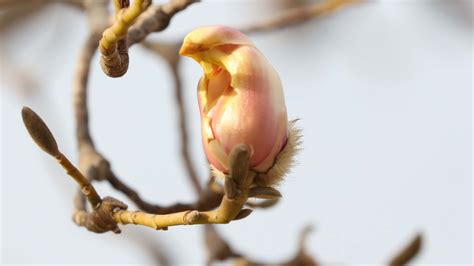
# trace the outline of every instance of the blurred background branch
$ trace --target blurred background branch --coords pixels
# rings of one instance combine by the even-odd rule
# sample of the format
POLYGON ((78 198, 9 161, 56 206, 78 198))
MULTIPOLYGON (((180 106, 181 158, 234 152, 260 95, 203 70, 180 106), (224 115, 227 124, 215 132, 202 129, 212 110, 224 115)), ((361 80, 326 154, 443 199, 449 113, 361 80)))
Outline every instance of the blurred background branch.
MULTIPOLYGON (((224 193, 224 188, 211 177, 206 182, 199 177, 190 152, 189 128, 186 107, 183 94, 184 75, 180 72, 180 59, 177 53, 181 41, 145 40, 151 33, 160 32, 167 28, 173 16, 197 1, 170 1, 164 4, 156 4, 152 5, 151 1, 143 1, 142 6, 144 13, 140 15, 127 34, 128 42, 127 47, 139 43, 149 51, 157 55, 165 62, 170 70, 172 83, 171 87, 178 116, 179 153, 182 160, 182 165, 196 195, 196 200, 189 203, 174 203, 167 205, 152 204, 141 197, 139 193, 121 180, 112 170, 109 161, 97 150, 89 128, 89 115, 87 103, 89 76, 100 39, 105 28, 111 25, 111 17, 109 13, 110 2, 103 0, 33 0, 27 1, 1 0, 0 5, 0 33, 10 30, 14 31, 18 22, 41 11, 51 4, 63 4, 85 13, 89 24, 89 33, 85 38, 79 53, 73 80, 73 94, 79 161, 80 168, 91 181, 105 180, 116 190, 121 192, 141 210, 156 214, 164 214, 189 210, 208 211, 216 208, 222 200, 224 193)), ((295 1, 288 1, 292 7, 240 28, 247 33, 258 33, 276 30, 302 23, 334 12, 347 5, 359 1, 349 0, 329 0, 320 2, 298 1, 302 6, 295 6, 295 1)), ((208 253, 208 265, 233 258, 235 265, 263 265, 268 264, 251 259, 239 252, 235 251, 233 245, 223 238, 214 225, 204 225, 204 236, 208 253)), ((19 83, 23 87, 37 87, 34 76, 23 67, 12 62, 7 62, 2 55, 2 72, 19 83)), ((422 248, 423 237, 419 234, 391 258, 388 265, 404 265, 413 261, 422 248)), ((298 251, 294 256, 278 264, 283 265, 320 265, 309 253, 304 244, 309 231, 307 227, 302 230, 298 251)), ((91 213, 86 207, 84 194, 79 190, 75 202, 75 213, 80 215, 76 217, 77 223, 85 225, 85 217, 91 213)), ((271 208, 278 203, 279 199, 261 201, 246 201, 246 206, 253 208, 271 208)), ((158 258, 161 264, 165 265, 170 262, 166 259, 158 258)), ((150 252, 163 253, 151 248, 150 252)))
POLYGON ((291 8, 283 12, 241 28, 239 29, 243 32, 247 34, 274 30, 305 22, 309 20, 323 16, 335 11, 347 5, 363 1, 364 0, 328 0, 319 2, 312 4, 308 4, 291 8))

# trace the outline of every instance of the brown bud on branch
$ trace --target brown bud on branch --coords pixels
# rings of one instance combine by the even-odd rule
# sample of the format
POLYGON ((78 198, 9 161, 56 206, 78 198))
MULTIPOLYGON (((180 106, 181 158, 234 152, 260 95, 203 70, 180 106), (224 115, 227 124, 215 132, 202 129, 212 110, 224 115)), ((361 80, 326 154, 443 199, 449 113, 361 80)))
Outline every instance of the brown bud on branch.
POLYGON ((22 116, 23 122, 29 134, 36 144, 44 151, 50 155, 54 157, 58 156, 60 154, 57 143, 53 135, 43 120, 32 110, 28 107, 24 106, 22 109, 22 116))
POLYGON ((41 117, 28 107, 22 107, 22 118, 25 126, 30 135, 37 145, 44 151, 55 158, 72 178, 78 183, 82 192, 87 198, 94 209, 98 207, 102 200, 90 182, 68 159, 65 155, 60 152, 56 141, 53 135, 41 117))
POLYGON ((250 189, 249 193, 249 197, 259 198, 264 199, 276 199, 281 197, 282 196, 280 192, 277 190, 271 187, 266 187, 258 186, 250 189))

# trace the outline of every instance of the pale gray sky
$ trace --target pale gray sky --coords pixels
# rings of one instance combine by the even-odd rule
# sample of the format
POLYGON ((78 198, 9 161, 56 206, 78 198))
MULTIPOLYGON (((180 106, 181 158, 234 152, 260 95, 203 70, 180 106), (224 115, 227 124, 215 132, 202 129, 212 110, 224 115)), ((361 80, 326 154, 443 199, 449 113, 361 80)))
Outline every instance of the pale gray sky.
MULTIPOLYGON (((251 36, 255 43, 279 72, 284 86, 289 117, 302 119, 298 122, 304 133, 304 149, 298 156, 298 164, 280 188, 285 198, 271 210, 256 210, 248 219, 217 227, 238 250, 256 259, 267 261, 280 261, 292 255, 296 248, 297 236, 302 226, 312 222, 316 229, 309 239, 308 248, 322 263, 381 264, 420 230, 426 242, 416 264, 470 264, 472 260, 472 141, 472 3, 468 1, 394 1, 363 3, 298 27, 251 36)), ((152 263, 153 259, 143 246, 152 241, 179 265, 203 264, 205 256, 200 226, 175 227, 166 232, 124 225, 122 235, 105 234, 96 235, 74 225, 71 220, 72 200, 75 184, 53 161, 33 144, 22 125, 20 117, 21 106, 28 105, 42 116, 55 134, 63 152, 75 160, 76 156, 71 101, 71 83, 75 59, 87 32, 85 21, 79 12, 59 6, 53 6, 33 19, 24 21, 18 29, 2 36, 2 57, 8 56, 19 67, 30 69, 33 76, 40 77, 39 91, 28 99, 15 92, 10 76, 2 69, 2 108, 1 247, 2 263, 124 263, 137 264, 152 263), (148 242, 139 241, 144 236, 148 242)), ((129 72, 121 79, 110 79, 101 72, 97 58, 92 68, 90 91, 91 129, 98 147, 110 160, 117 173, 149 200, 164 204, 194 199, 179 158, 176 113, 174 107, 170 76, 165 64, 140 48, 135 47, 130 50, 131 62, 129 72)), ((176 38, 199 26, 215 24, 240 25, 274 13, 271 9, 257 9, 254 1, 234 1, 227 3, 209 1, 191 7, 177 16, 165 32, 152 36, 157 39, 176 38)), ((182 66, 192 152, 203 183, 207 172, 200 141, 199 119, 195 90, 202 69, 190 59, 184 59, 182 66)), ((96 187, 102 195, 112 195, 129 203, 127 199, 103 183, 96 187)))

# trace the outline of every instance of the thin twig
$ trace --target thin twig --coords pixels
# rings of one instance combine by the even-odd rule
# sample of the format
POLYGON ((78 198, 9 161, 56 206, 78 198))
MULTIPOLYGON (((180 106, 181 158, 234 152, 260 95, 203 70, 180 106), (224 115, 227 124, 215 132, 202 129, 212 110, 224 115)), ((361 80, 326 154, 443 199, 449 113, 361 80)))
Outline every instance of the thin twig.
POLYGON ((87 90, 90 67, 90 64, 94 54, 97 49, 97 45, 101 36, 99 32, 91 32, 87 38, 81 50, 77 61, 73 84, 73 95, 76 129, 76 139, 79 150, 82 150, 86 146, 94 146, 90 133, 89 124, 89 119, 87 103, 87 90))
MULTIPOLYGON (((231 198, 224 196, 218 209, 210 211, 205 211, 201 212, 196 210, 159 215, 145 213, 140 211, 134 212, 130 212, 126 211, 127 205, 113 198, 107 197, 102 199, 88 179, 77 169, 59 149, 56 141, 52 133, 42 119, 33 111, 27 107, 22 108, 22 116, 24 124, 34 142, 45 152, 55 158, 58 162, 75 181, 79 186, 83 195, 87 198, 93 209, 91 213, 87 212, 81 197, 75 199, 75 212, 72 219, 80 226, 84 226, 91 231, 99 233, 110 231, 117 233, 121 232, 116 223, 127 224, 139 224, 157 229, 163 229, 175 225, 210 223, 228 223, 234 219, 239 218, 239 214, 248 196, 250 187, 253 181, 254 173, 249 173, 244 176, 234 176, 234 180, 239 184, 240 193, 231 198)), ((238 146, 234 149, 231 161, 231 165, 234 167, 248 166, 249 150, 244 146, 238 146)))
POLYGON ((222 194, 215 193, 211 191, 206 191, 195 203, 183 204, 178 203, 170 206, 161 206, 149 203, 142 199, 136 191, 121 181, 111 169, 110 165, 106 159, 97 151, 90 133, 87 101, 88 83, 91 61, 97 49, 101 34, 104 29, 108 24, 107 0, 86 0, 86 4, 90 28, 90 32, 79 54, 73 82, 73 94, 76 129, 76 137, 78 145, 79 155, 79 167, 86 175, 90 180, 107 180, 112 186, 126 195, 141 209, 148 212, 159 214, 168 213, 193 209, 206 211, 217 207, 222 198, 222 194))
POLYGON ((130 212, 125 210, 121 210, 114 212, 113 217, 116 222, 122 224, 138 224, 156 229, 162 229, 170 226, 196 224, 217 224, 228 223, 235 219, 240 219, 246 217, 249 213, 246 209, 242 209, 249 196, 250 190, 254 180, 255 173, 249 170, 249 151, 246 145, 237 145, 232 151, 229 157, 230 171, 230 177, 228 182, 234 182, 238 192, 233 195, 225 194, 218 208, 214 210, 201 212, 196 210, 190 210, 182 212, 159 215, 155 215, 138 211, 139 212, 130 212))
POLYGON ((120 12, 116 12, 115 21, 113 25, 104 31, 99 47, 101 55, 101 66, 104 73, 111 77, 118 77, 122 76, 127 72, 129 64, 128 48, 134 44, 143 40, 149 33, 163 31, 169 24, 174 15, 197 1, 195 0, 172 0, 165 4, 161 5, 149 6, 145 11, 144 9, 148 3, 143 4, 143 0, 135 0, 130 7, 126 6, 118 6, 118 4, 128 4, 128 1, 114 0, 116 4, 116 9, 121 8, 120 12))
MULTIPOLYGON (((74 83, 74 106, 76 125, 76 136, 78 144, 79 152, 80 169, 85 173, 88 178, 98 180, 106 180, 116 189, 120 191, 130 198, 141 210, 152 213, 161 214, 182 211, 192 209, 196 209, 202 211, 210 210, 218 206, 222 198, 222 194, 216 193, 211 190, 207 190, 200 195, 199 199, 194 203, 184 204, 179 203, 168 206, 162 206, 150 203, 142 199, 136 191, 121 181, 112 170, 109 163, 101 154, 97 152, 94 146, 89 127, 89 120, 87 102, 87 89, 90 64, 97 47, 100 37, 98 33, 102 30, 98 30, 90 33, 80 53, 75 74, 74 83)), ((101 24, 98 21, 90 24, 93 25, 101 24)))
POLYGON ((312 256, 307 253, 306 249, 306 245, 307 239, 309 235, 313 229, 311 225, 307 225, 301 230, 299 240, 299 247, 297 252, 292 259, 288 260, 288 261, 281 264, 283 266, 315 266, 320 264, 315 260, 316 259, 312 256))
POLYGON ((421 249, 422 245, 423 239, 421 234, 417 234, 409 243, 390 260, 389 265, 392 266, 400 266, 405 265, 411 261, 417 256, 421 249))
POLYGON ((99 180, 106 180, 116 189, 120 191, 130 198, 140 209, 147 212, 159 214, 175 212, 193 209, 204 211, 212 209, 217 207, 222 198, 222 194, 215 193, 209 190, 202 194, 195 203, 183 204, 179 203, 168 206, 162 206, 150 203, 142 199, 136 191, 121 181, 111 169, 110 165, 104 157, 96 151, 90 134, 87 101, 87 89, 90 64, 101 35, 93 31, 87 39, 85 44, 82 49, 78 60, 74 82, 74 108, 76 120, 76 134, 79 151, 80 168, 89 178, 99 180))
POLYGON ((89 33, 79 53, 74 74, 73 85, 73 104, 76 127, 76 137, 79 154, 79 167, 86 176, 91 180, 103 180, 110 172, 110 165, 101 154, 96 151, 92 138, 90 134, 88 109, 87 102, 89 74, 92 59, 97 49, 102 32, 109 24, 108 0, 85 0, 86 11, 89 24, 89 33))
MULTIPOLYGON (((363 1, 365 0, 324 0, 324 1, 309 5, 305 5, 292 8, 289 9, 277 14, 249 24, 245 26, 236 27, 240 31, 247 34, 262 33, 300 24, 308 21, 331 13, 347 5, 363 1)), ((136 42, 140 42, 146 35, 141 28, 146 28, 146 26, 138 26, 140 20, 145 18, 145 12, 138 20, 136 24, 133 26, 129 32, 129 47, 136 42), (135 28, 136 26, 138 32, 132 32, 135 28)), ((183 37, 173 42, 177 45, 181 45, 183 37)))
MULTIPOLYGON (((175 84, 175 98, 176 106, 178 110, 179 117, 180 137, 180 148, 181 154, 187 174, 191 181, 193 189, 194 189, 197 195, 199 195, 203 192, 198 178, 196 170, 194 169, 188 147, 189 145, 187 129, 186 113, 185 106, 183 100, 181 79, 178 68, 179 60, 171 66, 173 79, 175 84)), ((178 51, 176 48, 176 52, 178 51)))
POLYGON ((11 6, 1 7, 2 13, 0 17, 0 31, 3 35, 4 32, 13 28, 20 22, 25 20, 25 18, 29 17, 34 14, 37 13, 46 7, 46 6, 39 3, 34 2, 28 3, 17 3, 21 1, 15 0, 15 4, 11 6))
POLYGON ((171 71, 174 84, 174 95, 176 107, 178 111, 178 122, 180 137, 180 151, 182 160, 191 183, 194 190, 198 196, 202 193, 202 190, 197 173, 193 165, 190 154, 186 112, 182 92, 181 75, 179 71, 179 66, 181 57, 179 55, 179 45, 172 43, 155 42, 143 41, 143 47, 165 59, 169 66, 171 71))
POLYGON ((228 243, 221 235, 216 229, 214 225, 208 224, 204 227, 205 244, 208 252, 207 260, 206 265, 212 265, 212 263, 225 260, 231 258, 237 258, 242 256, 232 249, 228 243))
POLYGON ((149 34, 155 32, 159 32, 166 29, 174 15, 181 11, 185 9, 192 4, 199 2, 199 0, 172 0, 166 4, 160 5, 152 5, 139 17, 135 23, 128 32, 128 45, 129 47, 144 40, 149 34))
POLYGON ((305 22, 313 18, 319 17, 325 15, 338 9, 348 4, 356 2, 361 0, 325 0, 325 1, 307 6, 296 7, 288 10, 281 14, 276 15, 253 24, 241 28, 240 30, 245 33, 251 33, 264 32, 273 30, 305 22))
POLYGON ((278 263, 272 262, 273 263, 257 261, 235 251, 228 243, 215 229, 212 225, 206 225, 205 231, 207 235, 205 239, 209 253, 208 256, 207 264, 210 265, 215 262, 228 260, 234 258, 234 266, 246 266, 269 265, 294 266, 315 266, 320 264, 315 259, 306 252, 305 243, 308 236, 311 231, 311 226, 305 226, 301 231, 298 243, 299 247, 295 255, 286 261, 278 263))
POLYGON ((56 3, 67 4, 77 7, 82 7, 83 3, 84 0, 20 0, 22 1, 16 0, 0 0, 0 9, 16 7, 16 6, 21 5, 35 4, 44 5, 52 3, 56 3))
POLYGON ((97 49, 102 32, 108 25, 108 19, 109 15, 108 8, 108 0, 85 0, 84 3, 86 10, 90 30, 85 42, 81 48, 77 59, 76 68, 74 72, 73 85, 73 103, 76 127, 76 138, 79 151, 94 146, 92 139, 90 135, 88 110, 87 101, 87 92, 89 77, 90 67, 92 59, 97 49))
POLYGON ((160 215, 152 214, 139 211, 131 212, 127 211, 127 205, 111 197, 101 198, 87 178, 62 154, 52 133, 42 119, 31 109, 24 107, 22 111, 22 116, 25 126, 35 143, 44 151, 56 159, 71 177, 76 181, 93 208, 93 213, 88 213, 79 206, 78 210, 73 217, 75 222, 79 225, 84 226, 91 231, 99 233, 110 231, 120 233, 117 224, 137 224, 163 230, 169 226, 196 224, 219 223, 228 223, 235 219, 245 218, 249 213, 246 209, 242 209, 249 196, 255 173, 249 170, 249 149, 244 145, 237 145, 232 151, 229 157, 229 163, 231 167, 231 175, 228 182, 234 182, 238 192, 234 195, 224 195, 218 208, 210 211, 202 211, 192 210, 160 215))
POLYGON ((140 209, 147 212, 155 214, 164 214, 184 211, 189 210, 207 211, 216 208, 222 200, 223 195, 214 191, 208 187, 200 194, 198 199, 196 202, 184 204, 182 203, 178 203, 167 206, 157 205, 149 203, 142 199, 136 191, 129 187, 121 181, 115 175, 111 175, 107 179, 114 188, 119 191, 123 193, 140 209))

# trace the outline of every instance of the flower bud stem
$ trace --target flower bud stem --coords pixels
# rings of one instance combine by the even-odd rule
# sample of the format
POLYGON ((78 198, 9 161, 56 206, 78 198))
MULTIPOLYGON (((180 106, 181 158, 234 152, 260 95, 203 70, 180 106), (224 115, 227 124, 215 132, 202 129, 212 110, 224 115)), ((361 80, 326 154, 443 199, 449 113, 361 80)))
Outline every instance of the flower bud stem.
POLYGON ((181 225, 202 224, 225 224, 231 222, 239 214, 248 198, 248 189, 238 194, 234 199, 230 199, 224 196, 218 209, 203 212, 193 211, 192 212, 188 211, 174 213, 161 215, 155 215, 139 211, 133 212, 134 211, 119 210, 113 213, 113 219, 120 224, 137 224, 149 227, 158 230, 171 226, 181 225), (191 219, 189 213, 194 213, 191 219))
POLYGON ((246 147, 241 145, 235 148, 232 154, 230 161, 233 170, 232 183, 234 179, 239 181, 232 196, 224 195, 219 207, 216 210, 200 212, 196 210, 190 210, 168 214, 158 215, 147 213, 140 211, 126 211, 126 205, 112 198, 107 197, 103 200, 88 179, 70 161, 64 154, 60 152, 53 135, 47 126, 41 118, 29 108, 23 108, 22 113, 25 125, 31 136, 39 146, 44 151, 54 157, 61 166, 65 169, 67 174, 73 178, 79 186, 82 193, 87 199, 92 206, 94 212, 88 213, 81 208, 76 211, 73 215, 74 222, 81 226, 86 226, 89 230, 100 233, 108 231, 119 233, 120 229, 115 225, 120 224, 138 224, 150 227, 158 230, 177 225, 204 224, 219 224, 228 223, 236 218, 243 218, 238 216, 247 200, 248 199, 251 185, 255 174, 247 169, 238 169, 239 167, 248 167, 248 151, 246 147))
POLYGON ((67 174, 71 176, 79 185, 82 192, 87 198, 87 199, 94 209, 98 207, 102 201, 101 197, 99 195, 88 179, 70 162, 64 154, 59 153, 55 158, 61 166, 65 169, 67 174))
POLYGON ((226 224, 237 218, 243 207, 248 199, 250 190, 255 174, 253 171, 248 171, 249 154, 248 149, 245 145, 237 145, 231 153, 229 163, 232 169, 231 174, 227 181, 230 185, 231 182, 234 186, 231 195, 229 189, 223 197, 219 207, 214 210, 202 212, 196 211, 187 211, 161 215, 155 215, 142 212, 131 212, 124 210, 119 210, 114 213, 113 217, 116 223, 125 224, 138 224, 150 227, 158 230, 162 228, 166 228, 170 226, 196 224, 226 224), (239 182, 234 183, 234 180, 239 182))

